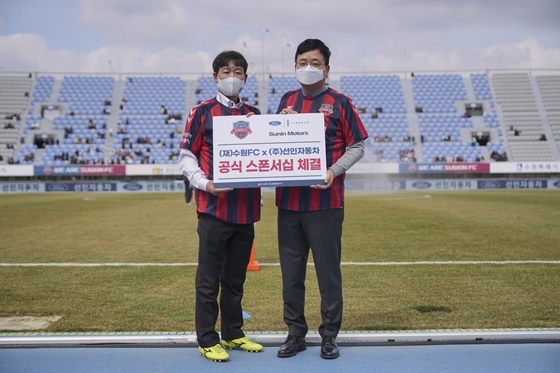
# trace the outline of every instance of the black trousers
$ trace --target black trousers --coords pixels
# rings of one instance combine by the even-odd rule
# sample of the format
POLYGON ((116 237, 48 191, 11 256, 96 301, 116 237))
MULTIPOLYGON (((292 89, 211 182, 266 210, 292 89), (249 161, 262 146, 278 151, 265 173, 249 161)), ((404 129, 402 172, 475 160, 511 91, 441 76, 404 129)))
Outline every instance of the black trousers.
POLYGON ((230 224, 205 214, 201 214, 198 221, 199 249, 198 265, 195 282, 196 290, 195 322, 198 342, 201 347, 210 347, 220 342, 220 337, 215 328, 219 313, 221 310, 221 335, 223 340, 229 340, 244 337, 244 333, 241 329, 243 325, 242 306, 243 289, 254 237, 254 224, 230 224), (218 306, 218 292, 220 297, 218 306))
POLYGON ((185 196, 185 201, 186 203, 190 203, 192 198, 193 191, 188 180, 189 179, 184 178, 185 196))
POLYGON ((284 307, 284 321, 288 327, 288 334, 303 337, 308 333, 308 326, 304 313, 305 305, 305 282, 307 265, 310 247, 313 256, 321 299, 321 312, 322 322, 319 328, 319 335, 324 336, 337 336, 341 326, 343 309, 342 278, 340 266, 341 252, 342 225, 345 211, 342 208, 309 212, 301 212, 278 209, 278 233, 279 253, 282 275, 284 307))

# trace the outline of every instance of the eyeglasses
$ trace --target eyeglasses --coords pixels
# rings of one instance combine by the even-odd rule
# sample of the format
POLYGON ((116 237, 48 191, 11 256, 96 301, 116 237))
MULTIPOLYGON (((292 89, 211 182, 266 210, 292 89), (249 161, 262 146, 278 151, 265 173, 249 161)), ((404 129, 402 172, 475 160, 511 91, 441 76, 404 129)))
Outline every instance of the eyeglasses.
POLYGON ((320 68, 324 66, 325 66, 325 64, 321 62, 317 61, 313 61, 310 63, 309 63, 306 61, 299 61, 296 65, 297 68, 304 68, 308 65, 309 65, 315 68, 320 68))

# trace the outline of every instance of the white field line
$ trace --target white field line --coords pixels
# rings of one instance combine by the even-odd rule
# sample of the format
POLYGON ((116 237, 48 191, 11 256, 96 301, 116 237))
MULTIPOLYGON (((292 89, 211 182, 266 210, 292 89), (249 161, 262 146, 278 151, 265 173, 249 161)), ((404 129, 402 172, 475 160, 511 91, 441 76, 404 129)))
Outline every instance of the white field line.
MULTIPOLYGON (((396 266, 419 265, 498 265, 521 264, 560 264, 560 260, 523 260, 519 261, 427 261, 405 262, 342 262, 341 265, 346 266, 396 266)), ((120 263, 115 263, 0 263, 0 267, 180 267, 197 266, 197 263, 120 263)), ((279 263, 259 263, 259 266, 270 267, 279 266, 279 263)), ((309 266, 313 266, 313 263, 308 263, 309 266)))

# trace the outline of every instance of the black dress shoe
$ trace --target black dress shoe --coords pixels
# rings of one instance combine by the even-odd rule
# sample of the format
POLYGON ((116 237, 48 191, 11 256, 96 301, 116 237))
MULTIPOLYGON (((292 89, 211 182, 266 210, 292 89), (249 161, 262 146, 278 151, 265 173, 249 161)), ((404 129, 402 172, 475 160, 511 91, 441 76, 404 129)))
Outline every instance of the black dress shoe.
POLYGON ((306 343, 304 338, 293 335, 288 335, 286 341, 280 347, 277 354, 278 357, 290 357, 295 356, 298 352, 306 350, 306 343))
POLYGON ((339 357, 340 355, 336 340, 334 336, 326 336, 322 338, 321 353, 321 357, 325 359, 335 359, 339 357))

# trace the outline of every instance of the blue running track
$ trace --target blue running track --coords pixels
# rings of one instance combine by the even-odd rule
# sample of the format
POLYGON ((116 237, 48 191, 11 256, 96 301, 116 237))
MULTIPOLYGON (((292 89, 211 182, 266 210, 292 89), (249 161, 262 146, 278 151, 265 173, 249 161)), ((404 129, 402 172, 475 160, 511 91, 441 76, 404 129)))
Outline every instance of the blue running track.
POLYGON ((286 335, 248 335, 266 346, 262 353, 247 353, 237 350, 229 351, 230 361, 221 363, 211 362, 200 356, 192 336, 185 338, 161 335, 154 337, 71 337, 26 338, 22 337, 0 337, 0 373, 34 372, 47 373, 77 372, 81 373, 174 372, 241 372, 245 373, 258 372, 428 372, 537 372, 560 373, 560 330, 540 333, 504 333, 481 332, 457 333, 415 333, 339 335, 341 357, 335 360, 325 360, 320 358, 319 336, 315 335, 308 336, 308 349, 291 358, 277 358, 276 351, 286 335))

